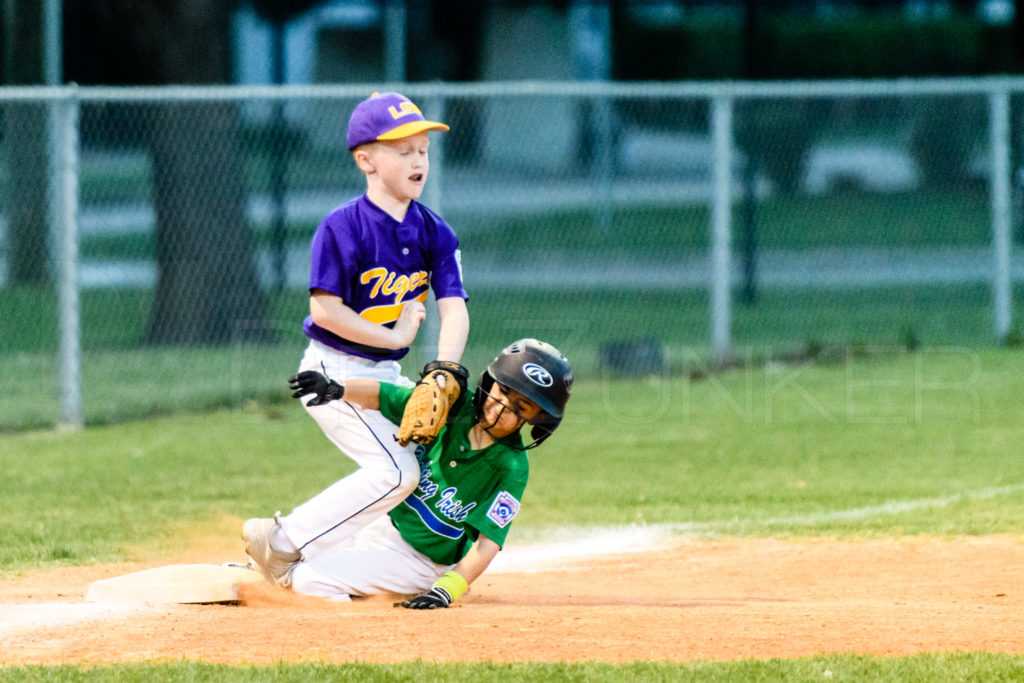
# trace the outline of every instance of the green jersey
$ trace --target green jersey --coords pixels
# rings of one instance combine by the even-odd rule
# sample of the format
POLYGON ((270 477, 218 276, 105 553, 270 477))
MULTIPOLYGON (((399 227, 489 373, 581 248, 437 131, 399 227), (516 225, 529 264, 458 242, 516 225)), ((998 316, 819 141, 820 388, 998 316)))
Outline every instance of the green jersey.
MULTIPOLYGON (((500 546, 504 544, 510 523, 518 512, 528 477, 529 463, 522 440, 518 432, 479 450, 470 449, 469 431, 473 424, 472 394, 459 403, 459 411, 430 446, 419 446, 417 453, 421 471, 418 487, 408 498, 388 513, 404 540, 416 550, 440 565, 455 565, 466 553, 481 533, 500 546)), ((398 425, 413 389, 382 382, 379 397, 381 414, 398 425)))

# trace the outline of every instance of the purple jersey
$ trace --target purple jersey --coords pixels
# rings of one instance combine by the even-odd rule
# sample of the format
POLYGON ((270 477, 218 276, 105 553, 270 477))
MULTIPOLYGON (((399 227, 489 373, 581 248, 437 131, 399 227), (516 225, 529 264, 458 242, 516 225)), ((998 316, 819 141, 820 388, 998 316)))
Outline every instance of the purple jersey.
MULTIPOLYGON (((463 287, 458 240, 454 232, 439 216, 416 201, 412 201, 403 222, 399 223, 369 200, 365 194, 333 210, 321 223, 312 240, 310 290, 320 289, 340 297, 347 306, 369 321, 391 327, 398 318, 404 302, 413 300, 426 301, 429 286, 433 286, 435 298, 455 297, 468 298, 463 287)), ((345 353, 375 360, 398 360, 406 355, 408 347, 395 350, 372 347, 347 340, 315 324, 310 316, 304 320, 304 330, 307 336, 345 353)))

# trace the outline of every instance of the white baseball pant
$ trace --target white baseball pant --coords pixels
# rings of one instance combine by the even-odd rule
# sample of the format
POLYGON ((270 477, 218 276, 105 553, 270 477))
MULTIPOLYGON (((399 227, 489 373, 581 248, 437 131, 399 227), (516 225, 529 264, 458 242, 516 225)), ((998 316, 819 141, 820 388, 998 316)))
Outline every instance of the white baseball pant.
MULTIPOLYGON (((328 439, 357 464, 358 469, 298 506, 280 520, 284 532, 306 559, 311 559, 342 544, 362 528, 400 503, 417 487, 419 468, 415 455, 415 443, 403 448, 396 441, 397 427, 378 411, 361 408, 342 399, 320 406, 308 407, 311 396, 301 398, 307 411, 319 425, 328 439)), ((395 361, 373 361, 342 353, 316 341, 310 341, 300 364, 299 371, 314 370, 325 373, 333 380, 370 379, 407 386, 414 384, 402 375, 400 364, 395 361)))
POLYGON ((389 592, 403 594, 419 594, 429 589, 437 579, 452 567, 437 564, 411 547, 400 535, 387 515, 382 515, 339 544, 331 551, 298 563, 292 573, 292 590, 298 593, 323 597, 345 602, 352 596, 366 596, 389 592))

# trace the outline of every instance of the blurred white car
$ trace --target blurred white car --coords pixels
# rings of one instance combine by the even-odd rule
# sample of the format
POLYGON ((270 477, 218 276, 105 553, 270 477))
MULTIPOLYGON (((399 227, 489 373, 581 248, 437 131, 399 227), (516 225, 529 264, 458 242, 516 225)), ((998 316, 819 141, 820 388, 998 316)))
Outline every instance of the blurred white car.
MULTIPOLYGON (((697 133, 638 129, 627 129, 619 133, 618 150, 618 166, 622 171, 636 175, 672 172, 679 178, 709 178, 713 172, 714 154, 713 142, 708 136, 697 133)), ((734 146, 732 150, 733 170, 743 169, 746 162, 745 154, 734 146)))
MULTIPOLYGON (((710 184, 714 169, 714 144, 708 136, 697 133, 672 132, 640 129, 625 129, 618 134, 617 167, 620 172, 636 177, 655 174, 670 178, 679 183, 701 184, 709 197, 711 189, 710 184)), ((731 150, 732 172, 735 193, 743 193, 742 181, 747 162, 746 154, 734 144, 731 150)), ((773 191, 772 182, 762 173, 758 172, 754 178, 756 195, 762 197, 770 195, 773 191)))
POLYGON ((916 163, 908 152, 898 147, 872 143, 858 144, 825 144, 812 148, 808 156, 802 189, 811 194, 820 194, 845 189, 882 192, 893 192, 913 189, 920 182, 920 174, 916 163))

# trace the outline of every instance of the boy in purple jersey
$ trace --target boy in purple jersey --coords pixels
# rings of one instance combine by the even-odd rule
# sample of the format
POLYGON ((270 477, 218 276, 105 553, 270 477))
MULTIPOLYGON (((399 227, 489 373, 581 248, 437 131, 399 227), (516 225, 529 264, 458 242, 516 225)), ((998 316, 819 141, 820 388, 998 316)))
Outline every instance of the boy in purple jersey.
MULTIPOLYGON (((433 287, 439 314, 438 360, 459 363, 470 328, 457 237, 443 219, 418 202, 428 175, 428 131, 448 131, 448 125, 426 119, 416 105, 399 93, 375 93, 356 107, 348 123, 347 143, 356 164, 367 180, 367 192, 329 213, 315 232, 311 245, 310 312, 302 327, 310 340, 298 371, 316 370, 338 380, 368 379, 411 387, 398 362, 406 355, 424 317, 428 287, 433 287)), ((358 469, 296 508, 288 515, 246 520, 242 534, 248 555, 269 580, 286 586, 288 579, 285 569, 300 558, 309 559, 326 552, 402 501, 417 486, 419 474, 414 443, 402 448, 396 440, 396 427, 376 410, 362 408, 345 401, 320 401, 311 395, 303 405, 329 439, 358 465, 358 469)))

